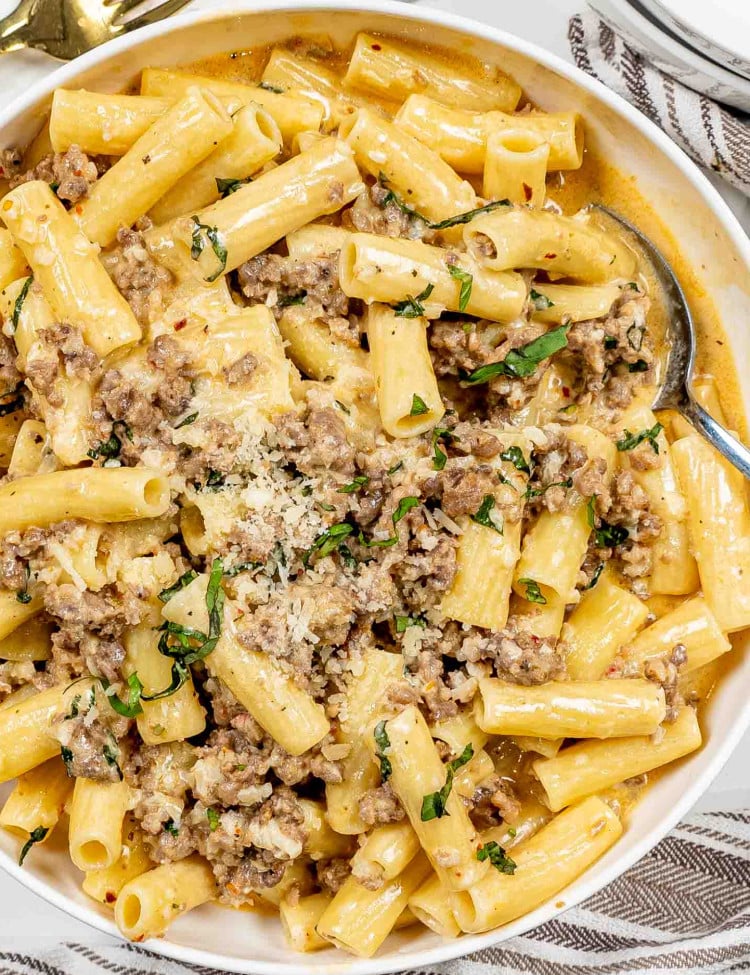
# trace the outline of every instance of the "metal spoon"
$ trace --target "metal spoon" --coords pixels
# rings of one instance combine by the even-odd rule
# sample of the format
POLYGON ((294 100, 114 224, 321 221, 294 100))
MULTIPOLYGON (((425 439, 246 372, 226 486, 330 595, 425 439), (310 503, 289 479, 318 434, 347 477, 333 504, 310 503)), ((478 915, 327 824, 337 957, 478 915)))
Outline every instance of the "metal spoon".
POLYGON ((750 478, 750 449, 740 442, 710 415, 695 398, 691 386, 695 362, 696 344, 695 327, 685 295, 672 268, 651 240, 629 221, 606 206, 595 204, 593 208, 603 212, 635 236, 648 257, 663 290, 668 315, 670 344, 663 381, 652 409, 673 409, 679 412, 735 467, 746 477, 750 478))

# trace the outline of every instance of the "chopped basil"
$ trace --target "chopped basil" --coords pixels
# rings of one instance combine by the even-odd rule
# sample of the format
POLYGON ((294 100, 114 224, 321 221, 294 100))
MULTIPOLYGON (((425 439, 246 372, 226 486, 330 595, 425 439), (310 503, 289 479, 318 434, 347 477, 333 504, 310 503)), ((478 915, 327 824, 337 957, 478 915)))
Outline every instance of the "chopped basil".
POLYGON ((482 861, 488 860, 500 873, 512 875, 516 872, 517 864, 511 858, 507 856, 504 849, 495 841, 489 841, 482 846, 476 853, 477 860, 482 861))
POLYGON ((628 371, 632 373, 640 373, 648 371, 649 366, 647 362, 643 359, 639 359, 634 363, 628 364, 628 371))
MULTIPOLYGON (((421 221, 429 226, 430 224, 429 220, 424 216, 404 202, 394 191, 389 189, 379 204, 380 208, 384 209, 390 204, 396 206, 401 212, 410 217, 421 221)), ((378 177, 378 183, 384 188, 389 181, 385 174, 381 171, 378 177)))
POLYGON ((194 412, 186 417, 175 426, 175 429, 179 429, 192 424, 195 422, 199 415, 199 412, 194 412))
POLYGON ((43 841, 49 832, 49 827, 39 826, 32 830, 28 839, 21 849, 18 862, 19 866, 23 865, 25 859, 31 849, 34 845, 43 841))
POLYGON ((356 559, 347 545, 342 543, 338 546, 337 551, 346 567, 352 569, 356 569, 358 565, 357 559, 356 559))
POLYGON ((627 340, 631 348, 635 351, 640 351, 642 347, 646 329, 644 326, 640 326, 633 324, 628 329, 626 334, 627 340))
POLYGON ((208 656, 215 648, 221 634, 225 596, 221 583, 224 572, 222 559, 214 558, 209 577, 205 600, 209 618, 209 629, 207 634, 199 630, 168 621, 157 628, 161 633, 158 644, 159 653, 173 660, 170 684, 161 691, 151 695, 141 695, 142 700, 151 701, 168 697, 184 685, 190 674, 190 666, 208 656))
MULTIPOLYGON (((419 498, 412 496, 407 496, 400 500, 392 516, 392 520, 394 528, 403 517, 413 508, 420 504, 419 498)), ((376 547, 390 547, 396 544, 399 537, 396 529, 393 536, 385 539, 366 539, 361 529, 357 537, 358 542, 364 546, 369 548, 376 547)))
POLYGON ((552 329, 526 345, 510 351, 503 361, 486 364, 465 377, 465 381, 473 385, 487 382, 500 375, 522 378, 532 375, 540 362, 567 346, 567 331, 570 325, 563 325, 558 328, 552 329))
POLYGON ((119 456, 122 446, 122 435, 123 433, 132 444, 133 440, 133 434, 132 430, 128 424, 121 420, 117 420, 113 422, 111 434, 107 441, 102 441, 94 448, 87 451, 87 456, 93 460, 102 459, 107 460, 111 460, 119 456), (121 427, 121 434, 119 437, 117 431, 121 427))
POLYGON ((512 463, 516 470, 525 473, 530 474, 530 467, 520 447, 516 446, 510 446, 499 455, 501 459, 512 463))
POLYGON ((517 829, 514 827, 510 827, 508 830, 508 834, 511 838, 515 838, 517 834, 517 829))
POLYGON ((416 626, 421 628, 425 628, 427 624, 425 618, 420 616, 414 617, 397 615, 394 617, 396 625, 396 632, 400 634, 406 631, 409 627, 416 626))
POLYGON ((163 826, 163 831, 170 833, 173 837, 177 837, 179 834, 179 829, 172 818, 171 818, 165 822, 163 826))
POLYGON ((336 493, 349 494, 355 493, 368 484, 370 479, 368 476, 362 475, 358 475, 349 483, 338 489, 336 493))
POLYGON ((61 758, 65 767, 67 776, 72 778, 74 775, 72 769, 74 758, 72 750, 65 746, 61 746, 60 753, 61 751, 61 758))
POLYGON ((103 756, 108 765, 115 768, 119 778, 122 782, 123 776, 118 760, 120 753, 118 744, 110 733, 110 741, 103 746, 102 751, 103 756))
POLYGON ((226 477, 218 471, 211 469, 208 473, 207 479, 203 488, 210 489, 218 489, 224 486, 226 477))
POLYGON ((28 590, 24 589, 16 592, 16 597, 17 601, 23 604, 27 604, 31 602, 32 597, 28 590))
POLYGON ((338 400, 335 400, 335 405, 343 412, 348 415, 351 415, 351 410, 345 404, 338 400))
POLYGON ((193 581, 197 578, 198 574, 195 570, 189 569, 179 577, 175 583, 171 586, 162 590, 158 595, 158 599, 164 603, 168 602, 176 593, 185 588, 193 581))
POLYGON ((419 506, 420 502, 419 498, 412 496, 407 496, 400 500, 392 516, 392 519, 394 526, 413 508, 419 506))
POLYGON ((476 217, 482 214, 491 212, 500 207, 511 206, 509 199, 504 199, 492 202, 482 207, 459 214, 436 223, 428 223, 429 228, 435 230, 440 230, 459 225, 468 223, 476 217))
POLYGON ((24 407, 23 387, 23 383, 19 383, 17 387, 7 396, 11 397, 0 403, 0 417, 8 415, 24 407))
POLYGON ((218 191, 222 199, 234 193, 243 186, 252 181, 250 177, 234 179, 230 178, 216 178, 215 180, 218 191))
POLYGON ((292 293, 287 295, 279 296, 277 302, 278 307, 286 307, 304 304, 307 296, 307 291, 303 289, 298 292, 292 293))
POLYGON ((23 305, 27 296, 33 280, 33 275, 26 279, 18 295, 15 300, 11 317, 12 332, 15 333, 17 329, 23 305))
POLYGON ((591 496, 587 505, 587 518, 589 527, 593 529, 595 534, 595 545, 599 548, 613 548, 623 543, 629 536, 629 532, 624 526, 618 525, 612 525, 602 518, 599 518, 600 528, 596 528, 595 503, 595 496, 591 496))
POLYGON ((538 311, 542 311, 554 306, 554 304, 548 296, 531 288, 529 294, 529 298, 534 309, 538 311))
POLYGON ((386 782, 392 773, 392 766, 390 760, 386 757, 384 753, 386 749, 390 748, 390 741, 387 733, 385 729, 386 724, 386 720, 381 720, 375 727, 373 734, 377 749, 376 754, 380 761, 381 781, 386 782))
MULTIPOLYGON (((140 703, 140 697, 143 689, 143 685, 138 677, 137 673, 133 672, 127 679, 128 694, 126 703, 114 694, 110 695, 105 695, 110 705, 114 711, 123 717, 129 718, 133 718, 142 713, 142 707, 140 703)), ((105 678, 101 678, 101 683, 105 691, 110 687, 110 682, 105 678)))
POLYGON ((423 415, 429 412, 429 408, 421 397, 416 394, 413 394, 412 402, 410 412, 410 416, 416 416, 423 415))
POLYGON ((246 571, 251 571, 262 567, 263 563, 262 562, 248 561, 247 562, 239 563, 227 569, 225 569, 223 575, 228 578, 232 578, 246 571))
POLYGON ((438 441, 442 440, 444 446, 448 446, 459 438, 452 433, 448 428, 436 427, 432 433, 433 468, 439 471, 443 470, 447 461, 447 455, 440 447, 438 441))
POLYGON ((596 585, 605 567, 605 562, 600 562, 594 572, 590 581, 586 585, 582 587, 582 591, 587 591, 593 589, 596 585))
POLYGON ((76 694, 73 698, 71 704, 70 713, 66 714, 64 720, 69 720, 78 716, 79 712, 79 707, 81 700, 81 694, 76 694))
POLYGON ((448 815, 446 805, 451 792, 455 772, 470 761, 474 754, 473 744, 469 743, 458 757, 447 764, 445 785, 439 791, 423 796, 420 820, 425 822, 448 815))
POLYGON ((321 557, 326 557, 336 550, 342 540, 353 533, 354 529, 352 525, 344 522, 341 523, 335 524, 316 537, 311 547, 306 551, 302 557, 302 563, 306 568, 313 554, 317 553, 321 557))
POLYGON ((226 270, 227 256, 227 249, 221 238, 217 227, 201 224, 198 218, 195 214, 192 218, 195 225, 191 237, 192 243, 190 253, 192 260, 198 261, 205 248, 206 244, 203 236, 204 232, 219 263, 219 267, 217 271, 205 279, 209 283, 215 281, 226 270))
POLYGON ((604 346, 605 350, 612 350, 618 347, 618 340, 613 336, 605 336, 604 342, 604 346))
POLYGON ((640 444, 644 442, 648 442, 655 453, 659 455, 659 450, 658 437, 663 429, 662 423, 658 422, 651 428, 642 430, 635 435, 625 428, 623 437, 616 442, 617 450, 621 452, 631 450, 635 448, 640 444))
POLYGON ((258 82, 258 87, 271 92, 278 94, 284 94, 284 89, 265 81, 258 82))
POLYGON ((206 811, 207 820, 209 824, 209 828, 211 832, 215 831, 219 826, 220 816, 218 812, 210 806, 206 811))
POLYGON ((504 530, 503 525, 496 523, 492 516, 492 510, 495 504, 495 498, 489 494, 484 496, 479 508, 476 513, 470 516, 471 520, 485 527, 487 527, 502 535, 504 530))
POLYGON ((399 471, 403 466, 403 461, 399 461, 394 465, 390 468, 386 472, 388 476, 391 476, 399 471))
POLYGON ((572 487, 572 479, 570 478, 557 482, 553 482, 540 488, 533 488, 527 487, 523 497, 528 500, 536 498, 544 494, 548 490, 554 487, 561 487, 568 488, 572 487))
POLYGON ((434 289, 434 284, 428 284, 426 287, 416 298, 408 294, 405 300, 397 303, 392 306, 397 317, 402 317, 411 319, 419 317, 424 315, 425 311, 424 307, 421 302, 428 299, 434 289))
POLYGON ((449 264, 448 269, 450 276, 461 283, 459 298, 459 311, 463 313, 466 309, 471 298, 473 286, 473 275, 454 264, 449 264))
POLYGON ((524 585, 526 590, 526 600, 532 603, 543 605, 547 605, 547 599, 542 593, 539 585, 537 581, 528 577, 518 579, 519 584, 524 585))

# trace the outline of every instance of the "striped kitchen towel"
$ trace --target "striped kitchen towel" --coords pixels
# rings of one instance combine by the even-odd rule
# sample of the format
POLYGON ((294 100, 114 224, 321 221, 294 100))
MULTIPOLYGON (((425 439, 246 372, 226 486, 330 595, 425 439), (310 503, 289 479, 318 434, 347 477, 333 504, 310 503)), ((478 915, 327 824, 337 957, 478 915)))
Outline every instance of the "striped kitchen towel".
POLYGON ((750 197, 750 125, 740 114, 688 88, 650 63, 625 42, 594 10, 572 17, 569 24, 568 36, 573 57, 577 66, 628 100, 668 135, 698 164, 715 172, 750 197))
MULTIPOLYGON (((682 823, 632 869, 594 897, 526 935, 461 959, 413 971, 407 975, 605 975, 617 973, 646 972, 653 975, 710 975, 750 971, 750 810, 696 814, 682 823)), ((113 941, 105 945, 64 944, 40 953, 29 944, 9 945, 6 937, 0 947, 0 975, 192 975, 218 975, 208 969, 165 960, 139 947, 113 941)))

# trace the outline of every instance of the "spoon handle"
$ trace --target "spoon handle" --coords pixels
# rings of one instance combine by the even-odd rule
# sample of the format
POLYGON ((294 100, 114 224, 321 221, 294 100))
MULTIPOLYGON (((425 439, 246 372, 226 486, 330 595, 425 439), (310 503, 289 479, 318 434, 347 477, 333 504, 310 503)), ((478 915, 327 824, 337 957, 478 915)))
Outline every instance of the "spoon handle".
POLYGON ((746 477, 750 479, 750 449, 743 444, 732 435, 707 412, 697 401, 690 397, 681 408, 681 413, 723 456, 727 460, 746 477))

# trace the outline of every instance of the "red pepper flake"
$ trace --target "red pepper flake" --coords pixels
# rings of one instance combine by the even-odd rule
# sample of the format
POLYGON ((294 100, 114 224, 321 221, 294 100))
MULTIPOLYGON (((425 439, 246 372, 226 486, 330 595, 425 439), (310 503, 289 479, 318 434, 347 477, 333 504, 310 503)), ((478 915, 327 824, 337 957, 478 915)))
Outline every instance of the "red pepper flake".
POLYGON ((382 48, 381 45, 377 44, 373 44, 372 46, 371 44, 371 49, 375 51, 379 51, 383 49, 382 48))
POLYGON ((525 183, 522 184, 525 199, 527 203, 531 200, 533 193, 532 187, 525 183))
POLYGON ((79 177, 82 175, 82 171, 80 169, 76 169, 75 171, 74 169, 74 175, 78 177, 79 177))
POLYGON ((116 894, 112 891, 107 891, 105 894, 105 899, 106 903, 111 904, 115 902, 117 898, 116 899, 116 894))
POLYGON ((550 252, 546 254, 545 253, 544 258, 549 260, 552 259, 556 258, 556 253, 550 252))
POLYGON ((179 331, 186 327, 187 323, 187 319, 183 318, 174 324, 174 330, 179 331))
POLYGON ((79 215, 83 213, 83 209, 82 205, 78 204, 75 208, 75 212, 79 215))
POLYGON ((562 386, 562 392, 564 396, 564 397, 569 398, 571 394, 571 393, 570 389, 566 386, 562 386))

